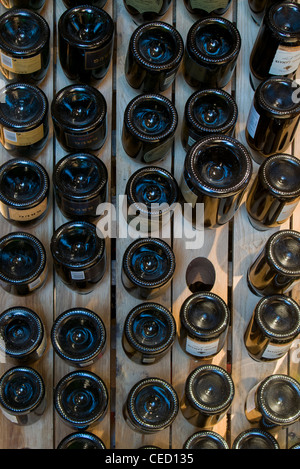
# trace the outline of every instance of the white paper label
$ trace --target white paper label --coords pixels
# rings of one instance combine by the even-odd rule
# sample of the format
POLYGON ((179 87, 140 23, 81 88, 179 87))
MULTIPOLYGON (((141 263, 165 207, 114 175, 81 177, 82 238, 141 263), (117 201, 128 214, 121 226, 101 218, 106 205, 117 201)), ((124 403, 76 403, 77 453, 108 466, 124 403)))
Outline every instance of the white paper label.
POLYGON ((190 338, 191 337, 187 337, 186 342, 186 352, 198 357, 204 357, 216 354, 218 349, 219 341, 218 339, 212 342, 207 343, 205 342, 200 342, 190 338))
POLYGON ((269 74, 274 75, 287 75, 292 73, 296 71, 300 63, 300 47, 294 48, 290 48, 279 46, 270 69, 269 74))
POLYGON ((253 102, 251 108, 251 109, 249 114, 247 124, 247 128, 249 135, 253 138, 254 138, 258 125, 260 119, 260 115, 256 110, 253 102))
POLYGON ((71 271, 71 278, 74 280, 83 280, 85 279, 85 275, 84 271, 71 271))
POLYGON ((284 346, 277 346, 272 344, 268 344, 262 356, 262 358, 269 359, 276 359, 282 357, 289 349, 291 344, 288 344, 284 346))
POLYGON ((298 204, 298 200, 297 202, 292 204, 285 204, 280 214, 277 219, 278 222, 284 221, 290 217, 297 206, 298 204))
POLYGON ((161 9, 163 6, 163 0, 126 0, 126 4, 136 9, 139 13, 150 12, 159 13, 161 9))
POLYGON ((192 10, 193 9, 202 9, 209 13, 217 9, 226 8, 228 4, 228 0, 191 0, 190 2, 192 10))

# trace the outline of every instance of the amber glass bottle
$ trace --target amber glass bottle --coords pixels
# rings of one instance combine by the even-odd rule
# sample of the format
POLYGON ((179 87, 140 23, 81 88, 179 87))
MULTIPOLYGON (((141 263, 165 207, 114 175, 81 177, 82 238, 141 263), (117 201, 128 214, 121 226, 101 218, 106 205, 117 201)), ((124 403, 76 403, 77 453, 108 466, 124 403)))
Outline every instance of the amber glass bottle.
POLYGON ((249 220, 254 227, 259 230, 265 230, 278 227, 286 221, 293 213, 300 199, 300 162, 298 158, 291 155, 283 154, 278 154, 270 157, 265 160, 260 167, 247 197, 246 204, 249 220))
POLYGON ((243 194, 249 183, 252 173, 252 162, 251 157, 246 147, 235 139, 231 137, 223 135, 216 135, 203 138, 192 147, 186 155, 184 169, 180 185, 180 187, 184 202, 192 205, 192 222, 195 227, 197 223, 196 214, 197 204, 204 204, 204 223, 206 228, 215 228, 229 222, 232 218, 240 205, 243 194))
POLYGON ((60 63, 65 74, 72 81, 96 86, 107 74, 112 58, 114 39, 114 23, 110 15, 105 11, 95 6, 91 6, 84 4, 68 9, 61 16, 58 23, 58 43, 60 63))
POLYGON ((33 84, 38 84, 46 77, 50 62, 50 29, 46 20, 40 15, 33 11, 25 9, 17 9, 13 8, 0 16, 0 70, 2 74, 7 81, 22 81, 33 84))
POLYGON ((239 32, 233 23, 224 18, 213 17, 209 17, 195 22, 190 29, 187 36, 183 62, 183 71, 185 79, 190 86, 200 89, 209 88, 223 88, 228 84, 232 77, 240 51, 241 45, 241 38, 239 32))
POLYGON ((122 142, 125 152, 132 158, 143 163, 150 164, 164 159, 172 147, 178 123, 178 116, 176 108, 170 100, 163 95, 153 94, 145 95, 141 94, 132 99, 125 109, 122 134, 122 142))
POLYGON ((297 70, 300 62, 300 5, 289 1, 277 2, 269 8, 266 12, 251 53, 250 60, 250 75, 252 87, 256 89, 259 83, 267 79, 272 76, 279 76, 292 77, 297 70))
POLYGON ((208 135, 219 134, 232 135, 238 118, 238 108, 235 99, 228 93, 223 90, 215 89, 208 89, 197 91, 190 96, 186 103, 183 121, 182 125, 181 138, 184 149, 188 151, 192 145, 202 138, 208 135))
POLYGON ((171 25, 164 22, 156 21, 139 26, 133 33, 130 40, 126 57, 125 66, 125 75, 128 82, 131 87, 145 93, 160 93, 169 88, 175 79, 183 56, 184 48, 183 39, 177 30, 171 25))
POLYGON ((187 9, 194 17, 199 18, 203 18, 209 16, 220 16, 226 13, 230 6, 232 0, 184 0, 184 3, 187 9))
POLYGON ((279 359, 287 353, 291 346, 294 340, 300 334, 300 308, 296 301, 284 295, 271 295, 262 298, 256 306, 245 333, 244 340, 247 351, 252 358, 258 361, 270 361, 279 359))
POLYGON ((132 17, 135 23, 139 24, 141 23, 152 22, 160 19, 168 10, 173 0, 149 0, 145 1, 141 0, 124 0, 124 4, 127 10, 132 17))
POLYGON ((300 280, 300 233, 293 230, 282 230, 271 235, 265 244, 262 250, 248 270, 247 278, 249 287, 252 292, 259 296, 264 296, 272 294, 284 294, 291 290, 300 280))
POLYGON ((278 153, 284 153, 294 140, 299 123, 300 117, 300 86, 294 81, 288 78, 280 77, 274 77, 268 79, 260 84, 255 92, 249 114, 246 126, 245 133, 248 145, 251 146, 253 159, 260 165, 267 158, 272 155, 278 153))

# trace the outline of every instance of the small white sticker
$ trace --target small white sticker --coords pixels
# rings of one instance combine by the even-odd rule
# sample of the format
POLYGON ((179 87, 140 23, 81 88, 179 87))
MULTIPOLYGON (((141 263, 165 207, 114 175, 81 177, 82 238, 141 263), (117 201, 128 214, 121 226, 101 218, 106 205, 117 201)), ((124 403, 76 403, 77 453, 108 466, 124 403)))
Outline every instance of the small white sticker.
POLYGON ((260 115, 256 110, 253 102, 252 104, 248 118, 247 123, 247 129, 249 134, 253 139, 254 137, 259 123, 260 117, 260 115))
POLYGON ((83 280, 85 279, 85 275, 84 271, 71 271, 71 278, 74 280, 83 280))

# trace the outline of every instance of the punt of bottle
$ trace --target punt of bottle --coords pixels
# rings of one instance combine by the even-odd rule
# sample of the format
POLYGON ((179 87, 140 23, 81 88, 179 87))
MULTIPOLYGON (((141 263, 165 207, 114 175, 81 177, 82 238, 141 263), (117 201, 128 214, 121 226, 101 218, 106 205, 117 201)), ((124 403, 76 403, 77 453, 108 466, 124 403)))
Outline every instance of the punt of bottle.
POLYGON ((213 431, 204 430, 204 431, 197 432, 190 436, 185 442, 182 449, 195 450, 226 450, 230 448, 227 442, 224 437, 213 431))
POLYGON ((90 366, 98 359, 102 356, 106 342, 106 331, 105 326, 101 318, 94 312, 86 308, 72 308, 60 314, 54 322, 51 331, 51 340, 53 348, 57 355, 72 366, 79 367, 85 367, 90 366))
POLYGON ((300 266, 299 262, 300 256, 300 233, 293 230, 282 230, 271 235, 257 257, 249 268, 247 274, 248 286, 253 293, 259 296, 265 296, 275 294, 285 294, 291 290, 300 280, 300 266))
POLYGON ((14 424, 22 426, 30 425, 38 421, 44 413, 46 407, 45 386, 43 379, 39 373, 30 367, 21 366, 11 368, 3 374, 0 380, 0 406, 4 417, 14 424))
POLYGON ((106 202, 107 198, 108 172, 106 166, 100 158, 90 153, 81 152, 68 155, 59 160, 54 169, 53 176, 53 184, 56 202, 63 215, 68 219, 75 220, 97 221, 101 214, 100 205, 106 202))
POLYGON ((177 394, 171 385, 164 380, 157 378, 146 378, 135 384, 131 389, 123 408, 123 412, 124 418, 129 427, 140 433, 148 434, 155 433, 169 427, 173 422, 177 416, 179 409, 179 403, 177 394))
POLYGON ((77 151, 92 152, 96 152, 100 150, 104 144, 107 136, 107 104, 105 99, 101 92, 92 86, 83 84, 81 85, 68 85, 57 93, 52 102, 51 107, 51 111, 55 134, 57 140, 63 149, 71 153, 77 151))
POLYGON ((40 15, 32 10, 19 8, 12 8, 0 16, 0 70, 5 80, 25 82, 33 84, 39 84, 46 76, 50 62, 50 29, 46 20, 40 15))
POLYGON ((101 439, 95 435, 89 432, 74 432, 61 440, 56 449, 63 450, 61 449, 78 450, 101 449, 106 449, 105 445, 101 439))
POLYGON ((259 428, 254 428, 252 429, 246 430, 240 433, 234 440, 232 446, 232 450, 254 450, 258 449, 263 450, 270 450, 281 449, 276 439, 268 432, 259 428))
POLYGON ((60 63, 65 74, 70 80, 96 86, 107 74, 111 61, 113 52, 115 28, 114 23, 110 15, 105 11, 94 5, 87 5, 81 2, 81 5, 71 7, 62 14, 58 22, 58 46, 60 63))
POLYGON ((175 271, 175 256, 170 246, 163 240, 155 238, 140 238, 130 244, 126 250, 123 256, 121 277, 124 288, 133 296, 140 299, 150 300, 164 293, 169 286, 175 271))
POLYGON ((190 86, 200 89, 209 88, 224 88, 230 81, 235 69, 241 46, 241 38, 239 32, 232 22, 224 18, 216 17, 208 17, 197 21, 193 24, 188 33, 183 60, 183 72, 185 79, 190 86))
POLYGON ((102 279, 105 273, 106 267, 106 251, 104 238, 99 236, 96 226, 91 223, 83 221, 72 221, 64 224, 55 231, 52 237, 50 246, 56 272, 64 284, 72 290, 76 291, 81 294, 87 294, 94 290, 102 279))
POLYGON ((132 88, 137 89, 144 93, 160 93, 169 88, 175 79, 183 57, 184 47, 183 39, 177 30, 169 24, 158 21, 147 23, 138 27, 131 36, 127 52, 125 64, 125 76, 129 84, 132 88))
POLYGON ((28 233, 22 232, 13 232, 4 236, 0 240, 0 285, 5 291, 18 296, 23 296, 31 294, 44 285, 47 277, 47 271, 46 252, 42 243, 34 236, 28 233))

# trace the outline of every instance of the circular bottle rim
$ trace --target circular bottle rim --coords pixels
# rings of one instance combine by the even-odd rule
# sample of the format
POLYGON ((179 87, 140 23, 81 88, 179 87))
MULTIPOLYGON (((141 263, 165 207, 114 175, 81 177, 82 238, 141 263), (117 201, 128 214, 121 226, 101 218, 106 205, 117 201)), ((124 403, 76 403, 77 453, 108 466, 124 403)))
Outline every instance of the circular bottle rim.
POLYGON ((13 232, 8 234, 4 236, 0 239, 0 251, 6 243, 14 239, 25 239, 30 242, 36 249, 40 257, 39 261, 39 265, 35 272, 29 276, 23 277, 19 279, 12 278, 1 271, 0 272, 0 280, 10 284, 28 284, 32 282, 39 277, 46 268, 46 252, 44 247, 42 243, 34 236, 26 232, 19 231, 21 232, 13 232))
POLYGON ((194 445, 198 440, 202 438, 211 439, 218 442, 218 444, 222 447, 218 449, 229 449, 229 446, 227 442, 223 436, 211 430, 202 430, 204 431, 199 431, 193 434, 188 438, 184 444, 183 449, 197 449, 193 447, 195 446, 194 445))
POLYGON ((300 244, 300 232, 290 229, 285 229, 287 230, 282 230, 274 233, 270 236, 266 243, 265 247, 266 257, 269 262, 272 266, 274 268, 280 273, 284 274, 284 275, 292 277, 300 275, 300 265, 299 269, 293 270, 287 269, 285 268, 277 262, 273 254, 273 246, 276 241, 280 238, 289 235, 294 236, 299 239, 300 244))
POLYGON ((223 64, 235 59, 238 55, 240 51, 241 47, 241 37, 239 32, 235 25, 230 21, 225 18, 221 17, 208 17, 206 18, 200 19, 193 24, 190 29, 187 36, 187 48, 190 53, 197 59, 207 63, 214 63, 223 64), (200 51, 197 45, 196 36, 199 29, 203 26, 210 25, 210 24, 221 25, 226 26, 233 36, 235 40, 235 46, 233 50, 220 58, 211 58, 200 51))
POLYGON ((34 119, 30 121, 25 124, 17 120, 13 120, 9 118, 6 114, 2 112, 0 106, 0 121, 3 126, 14 131, 18 128, 18 131, 28 131, 34 128, 38 125, 42 123, 45 118, 48 114, 49 106, 48 99, 46 95, 42 89, 35 85, 23 82, 19 82, 17 83, 10 83, 6 84, 2 90, 3 94, 8 91, 16 89, 18 90, 22 88, 25 89, 30 90, 34 95, 38 97, 41 107, 38 114, 34 119))
POLYGON ((103 9, 94 5, 90 5, 83 3, 82 4, 67 9, 60 17, 58 23, 58 28, 59 34, 65 41, 74 46, 80 49, 86 49, 91 50, 103 47, 109 43, 113 39, 115 30, 113 20, 109 13, 108 13, 103 9), (66 31, 64 29, 66 22, 68 22, 70 16, 83 9, 89 10, 103 17, 108 21, 109 25, 109 31, 107 31, 106 35, 92 41, 85 41, 81 39, 76 40, 66 31))
POLYGON ((252 158, 246 147, 235 138, 222 134, 216 134, 218 135, 207 136, 202 138, 191 147, 188 151, 185 158, 185 169, 192 175, 194 179, 200 187, 193 185, 196 192, 203 193, 203 192, 212 197, 226 197, 237 193, 246 187, 251 178, 253 169, 252 158), (203 146, 210 143, 219 143, 229 147, 234 145, 239 151, 239 156, 244 160, 245 166, 245 170, 242 178, 238 182, 227 188, 217 187, 207 184, 208 183, 200 178, 198 173, 195 169, 197 156, 203 146))
POLYGON ((259 385, 257 391, 257 403, 261 408, 267 418, 272 424, 277 425, 288 425, 292 423, 297 421, 300 417, 300 407, 294 415, 288 418, 281 417, 283 418, 278 417, 269 410, 265 402, 265 398, 264 394, 267 388, 272 381, 280 380, 284 381, 288 383, 295 388, 300 395, 300 385, 298 381, 290 376, 282 374, 275 374, 265 378, 259 385))
POLYGON ((64 438, 62 439, 57 448, 58 449, 69 449, 64 447, 66 447, 70 444, 79 440, 84 441, 89 441, 96 445, 98 450, 99 449, 106 449, 105 445, 101 439, 97 436, 96 435, 86 431, 84 432, 75 432, 68 435, 64 438))
POLYGON ((129 47, 139 65, 143 67, 152 71, 166 71, 171 70, 177 67, 180 63, 183 57, 184 49, 184 42, 180 34, 175 27, 165 22, 161 21, 151 21, 153 22, 148 22, 137 27, 137 28, 133 33, 130 39, 129 47), (139 51, 139 40, 144 31, 150 28, 157 28, 165 31, 176 37, 176 42, 178 43, 178 47, 177 54, 171 59, 167 62, 163 64, 158 64, 152 63, 148 61, 142 57, 139 51))
POLYGON ((0 403, 3 408, 10 413, 21 415, 27 414, 35 410, 41 403, 45 396, 45 385, 42 377, 37 371, 30 367, 24 366, 16 366, 9 369, 1 376, 0 381, 0 403), (39 388, 39 394, 34 402, 30 405, 26 407, 21 409, 11 406, 6 403, 2 388, 5 380, 10 378, 14 373, 26 373, 26 374, 34 377, 38 384, 39 388))
POLYGON ((3 353, 12 358, 21 359, 27 355, 27 354, 32 353, 39 347, 43 339, 45 330, 44 325, 41 319, 37 313, 31 309, 27 307, 21 306, 14 306, 3 311, 0 315, 0 349, 3 353), (33 342, 24 349, 17 351, 10 351, 7 347, 5 340, 5 338, 1 333, 1 323, 8 314, 12 316, 16 314, 22 313, 23 311, 31 316, 32 320, 37 328, 36 338, 34 342, 33 342))
POLYGON ((145 424, 136 412, 134 403, 135 399, 141 390, 145 387, 150 386, 154 384, 158 386, 162 387, 167 390, 172 401, 173 405, 173 410, 166 420, 160 424, 151 424, 147 422, 146 426, 149 431, 158 431, 163 429, 172 424, 176 417, 178 413, 179 409, 179 401, 178 396, 173 386, 163 379, 154 377, 150 377, 141 380, 134 385, 131 389, 128 395, 126 404, 128 413, 130 417, 140 428, 144 428, 145 424))
POLYGON ((9 160, 3 164, 0 168, 0 201, 4 204, 9 207, 14 208, 26 209, 34 207, 40 204, 47 196, 49 192, 50 184, 50 179, 48 174, 45 168, 41 164, 36 161, 27 159, 16 158, 16 159, 9 160), (26 201, 16 201, 8 197, 1 189, 1 185, 3 177, 12 169, 19 165, 23 166, 30 166, 39 176, 41 180, 41 187, 39 193, 35 195, 33 199, 29 199, 26 201))
POLYGON ((54 390, 54 405, 56 410, 61 417, 63 419, 72 425, 72 424, 76 426, 89 425, 95 422, 104 417, 108 407, 108 399, 109 401, 108 391, 106 385, 102 379, 97 375, 93 372, 89 371, 72 371, 67 374, 61 378, 61 379, 57 384, 54 390), (61 394, 66 386, 75 380, 82 380, 88 380, 96 384, 97 387, 102 399, 101 405, 98 411, 95 415, 85 419, 80 419, 72 418, 72 416, 68 416, 65 409, 61 398, 61 394))
POLYGON ((23 16, 32 17, 43 30, 43 33, 39 39, 39 42, 35 45, 33 45, 30 49, 24 48, 20 48, 19 50, 15 50, 13 46, 9 46, 9 44, 5 43, 0 39, 1 44, 0 49, 14 56, 26 56, 35 54, 42 50, 49 43, 50 39, 50 28, 48 23, 43 16, 36 12, 30 9, 24 8, 15 8, 7 11, 0 16, 0 31, 2 29, 1 25, 8 20, 11 15, 19 15, 23 16))
POLYGON ((277 26, 274 20, 274 15, 277 10, 282 7, 282 6, 287 7, 297 8, 300 14, 300 5, 291 1, 284 1, 284 5, 280 2, 270 5, 265 14, 265 18, 268 25, 274 34, 282 40, 282 39, 287 41, 292 40, 297 40, 297 46, 300 42, 300 32, 288 32, 282 29, 277 26))
POLYGON ((53 257, 58 263, 62 264, 68 268, 77 269, 87 268, 95 264, 98 260, 102 259, 105 254, 105 242, 104 238, 100 238, 97 234, 98 229, 95 225, 90 222, 86 221, 69 221, 60 226, 54 233, 51 239, 50 246, 51 253, 53 257), (78 226, 84 227, 92 231, 97 239, 98 245, 98 252, 90 259, 85 261, 79 262, 74 261, 74 262, 63 259, 57 254, 56 250, 56 246, 59 241, 60 236, 66 231, 71 228, 78 226))
POLYGON ((130 278, 130 280, 138 286, 145 288, 150 288, 159 287, 164 285, 170 281, 174 274, 175 268, 175 256, 172 249, 166 242, 161 239, 157 238, 139 238, 131 243, 127 248, 124 254, 123 259, 122 266, 126 275, 130 278), (169 259, 170 263, 170 267, 168 272, 163 279, 155 281, 144 281, 143 279, 139 279, 132 271, 130 264, 131 258, 135 250, 140 247, 148 244, 154 244, 159 246, 167 255, 169 259))
POLYGON ((58 316, 55 320, 52 326, 51 333, 51 339, 52 345, 55 351, 60 358, 65 359, 76 364, 77 363, 83 363, 88 362, 96 357, 101 353, 104 348, 106 341, 106 332, 104 324, 101 318, 94 312, 86 308, 72 308, 65 311, 58 316), (90 352, 79 357, 74 357, 64 351, 57 337, 59 333, 60 328, 67 320, 75 316, 82 317, 91 318, 94 322, 99 332, 99 341, 95 349, 90 352))
POLYGON ((146 142, 155 143, 159 143, 166 139, 174 134, 178 125, 178 114, 176 109, 172 102, 165 96, 154 93, 138 95, 129 102, 125 110, 124 117, 124 123, 130 132, 135 136, 142 141, 146 142), (158 134, 153 135, 149 135, 145 133, 138 130, 134 124, 134 120, 132 117, 133 112, 138 105, 144 101, 150 101, 155 101, 165 105, 168 109, 171 119, 171 123, 166 130, 158 134))
POLYGON ((230 94, 225 91, 221 89, 213 89, 209 88, 209 89, 200 90, 193 93, 188 99, 185 106, 185 117, 189 125, 193 126, 196 131, 200 132, 221 133, 229 131, 232 127, 236 124, 238 116, 238 108, 237 104, 235 100, 230 94), (203 124, 196 119, 192 110, 194 106, 198 99, 206 95, 210 95, 220 96, 224 98, 227 103, 231 108, 232 112, 232 116, 228 121, 221 125, 214 127, 208 127, 203 124))
POLYGON ((201 412, 205 412, 211 415, 226 411, 230 406, 234 397, 235 387, 232 379, 229 373, 224 369, 219 366, 215 365, 208 365, 201 365, 191 372, 186 381, 185 390, 186 397, 192 407, 196 409, 201 412), (229 392, 227 397, 223 403, 219 405, 214 407, 199 403, 193 391, 193 382, 201 372, 209 372, 216 373, 223 376, 223 378, 228 382, 229 392))
POLYGON ((105 98, 101 92, 96 88, 87 84, 75 84, 73 85, 68 85, 59 91, 55 96, 51 104, 51 112, 52 120, 59 126, 68 131, 85 132, 89 130, 91 126, 96 126, 102 125, 106 118, 107 112, 107 103, 105 98), (65 95, 70 95, 78 91, 85 92, 91 95, 95 100, 99 108, 94 120, 84 125, 80 124, 76 125, 70 125, 69 122, 62 120, 60 114, 57 109, 58 103, 63 99, 65 95))
POLYGON ((290 297, 283 295, 268 295, 268 296, 261 298, 257 305, 256 305, 254 314, 257 323, 263 332, 268 338, 277 340, 282 341, 295 338, 300 332, 300 308, 297 302, 290 297), (282 333, 276 333, 276 331, 271 330, 267 328, 267 326, 263 320, 263 311, 266 304, 271 303, 276 300, 282 303, 287 303, 294 309, 298 316, 297 323, 292 330, 282 333))
POLYGON ((176 335, 176 322, 173 315, 168 309, 161 305, 157 303, 149 302, 151 303, 147 303, 141 304, 135 307, 130 311, 125 320, 124 327, 124 333, 127 340, 132 347, 142 353, 149 354, 159 354, 168 349, 174 342, 176 335), (155 310, 159 312, 159 314, 163 315, 170 328, 169 334, 165 341, 159 345, 154 347, 150 347, 137 341, 134 336, 132 329, 133 323, 136 317, 142 312, 149 310, 155 310))
POLYGON ((255 91, 254 100, 257 100, 258 105, 272 117, 280 118, 286 118, 290 117, 291 118, 299 116, 300 112, 300 102, 296 104, 293 109, 283 110, 276 109, 270 106, 266 101, 263 96, 263 92, 264 88, 270 84, 279 82, 283 82, 288 85, 295 91, 297 89, 294 85, 295 81, 287 77, 277 77, 273 76, 261 82, 255 91))
POLYGON ((180 319, 181 323, 193 337, 200 339, 208 339, 213 338, 220 335, 226 330, 229 325, 230 316, 230 312, 228 307, 223 299, 218 295, 211 292, 199 292, 191 295, 184 301, 181 307, 180 312, 180 319), (188 316, 190 305, 197 299, 206 299, 214 301, 217 301, 221 308, 223 313, 222 321, 214 328, 209 330, 202 329, 197 327, 190 322, 188 316))
POLYGON ((155 215, 159 215, 168 212, 173 205, 178 201, 179 193, 179 187, 177 182, 174 176, 168 171, 166 169, 154 166, 148 166, 138 170, 130 176, 126 186, 125 192, 127 195, 128 205, 134 205, 139 212, 143 214, 149 215, 151 214, 155 215), (168 202, 166 207, 164 207, 164 204, 160 204, 160 208, 154 209, 151 207, 145 209, 145 204, 137 200, 134 193, 134 186, 141 176, 145 175, 149 172, 165 175, 166 176, 171 185, 174 192, 172 199, 168 202))
POLYGON ((267 440, 273 447, 273 449, 280 449, 279 443, 277 441, 270 433, 262 429, 258 428, 254 428, 243 431, 239 434, 235 439, 232 446, 232 449, 242 449, 243 441, 252 435, 256 437, 260 437, 264 440, 267 440))
POLYGON ((300 168, 300 162, 298 158, 292 155, 287 154, 277 153, 278 154, 272 155, 265 160, 261 165, 259 169, 260 174, 264 183, 268 188, 275 196, 279 196, 287 199, 300 197, 300 182, 298 189, 291 192, 287 192, 274 187, 272 180, 268 174, 268 170, 272 163, 278 161, 278 160, 283 162, 291 160, 294 163, 300 168))
POLYGON ((90 153, 81 152, 77 152, 65 156, 60 160, 59 160, 54 169, 53 176, 53 184, 56 191, 62 195, 64 199, 72 200, 76 199, 81 200, 91 199, 98 196, 105 187, 107 183, 108 179, 108 171, 106 166, 102 160, 96 156, 90 153), (68 163, 68 162, 81 159, 91 160, 97 168, 99 173, 101 177, 100 181, 94 189, 87 192, 78 194, 75 191, 71 193, 65 192, 66 188, 61 180, 60 175, 64 168, 68 163))

